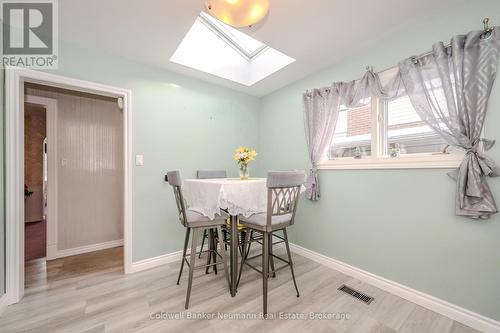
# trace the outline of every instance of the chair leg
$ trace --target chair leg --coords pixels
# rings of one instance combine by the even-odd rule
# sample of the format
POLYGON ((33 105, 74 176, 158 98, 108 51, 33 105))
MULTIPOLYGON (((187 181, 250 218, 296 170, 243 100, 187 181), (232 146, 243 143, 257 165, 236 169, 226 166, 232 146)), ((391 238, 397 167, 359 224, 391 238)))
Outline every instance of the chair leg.
POLYGON ((186 228, 185 240, 184 245, 181 263, 181 266, 177 282, 177 285, 179 285, 181 277, 183 270, 184 263, 188 245, 189 243, 190 228, 186 228))
POLYGON ((239 251, 241 256, 243 257, 245 252, 245 250, 244 252, 245 246, 243 244, 244 241, 246 236, 247 231, 245 230, 241 230, 239 233, 238 242, 239 240, 239 251))
POLYGON ((250 236, 251 232, 248 230, 247 230, 243 244, 243 253, 240 268, 237 283, 236 285, 238 288, 244 265, 248 257, 249 252, 251 243, 250 242, 250 236), (247 245, 248 243, 248 247, 247 249, 247 245))
POLYGON ((207 231, 205 228, 203 235, 202 242, 199 255, 198 254, 198 258, 201 258, 201 254, 202 254, 205 241, 206 237, 207 239, 208 233, 207 235, 207 231))
POLYGON ((267 303, 268 281, 268 270, 269 260, 268 262, 269 256, 269 240, 268 233, 264 231, 263 235, 263 239, 262 260, 262 270, 263 292, 263 313, 265 317, 267 314, 267 303))
POLYGON ((212 250, 211 254, 213 259, 214 267, 213 265, 213 270, 215 274, 216 276, 218 272, 217 269, 217 259, 218 261, 217 254, 217 242, 216 231, 215 229, 211 229, 210 231, 212 235, 212 250))
POLYGON ((271 233, 270 231, 268 235, 269 239, 268 243, 269 245, 269 261, 272 273, 272 277, 275 278, 276 276, 274 263, 273 252, 272 231, 271 233))
MULTIPOLYGON (((213 243, 213 236, 212 231, 210 228, 208 231, 208 250, 207 254, 206 263, 207 267, 205 269, 205 274, 209 274, 209 268, 211 267, 207 266, 211 263, 212 257, 212 253, 213 247, 212 249, 213 243)), ((204 230, 204 236, 206 231, 207 233, 207 229, 204 230)))
POLYGON ((251 246, 254 232, 252 229, 250 232, 250 240, 249 245, 247 251, 249 254, 251 246))
POLYGON ((223 232, 224 245, 226 252, 227 250, 227 243, 228 239, 227 236, 227 229, 224 229, 223 232))
POLYGON ((193 273, 195 265, 196 254, 197 242, 197 230, 193 227, 192 234, 192 241, 191 248, 189 273, 188 286, 185 305, 185 309, 188 309, 192 285, 193 273))
POLYGON ((223 262, 224 271, 227 282, 228 283, 229 291, 231 291, 231 284, 229 278, 229 273, 228 269, 226 252, 225 248, 225 244, 223 240, 221 226, 217 227, 218 239, 220 249, 223 262))
POLYGON ((285 241, 286 249, 288 257, 289 264, 291 271, 292 276, 297 295, 298 298, 300 296, 296 281, 294 272, 292 259, 290 250, 289 245, 286 228, 284 228, 283 231, 285 241))

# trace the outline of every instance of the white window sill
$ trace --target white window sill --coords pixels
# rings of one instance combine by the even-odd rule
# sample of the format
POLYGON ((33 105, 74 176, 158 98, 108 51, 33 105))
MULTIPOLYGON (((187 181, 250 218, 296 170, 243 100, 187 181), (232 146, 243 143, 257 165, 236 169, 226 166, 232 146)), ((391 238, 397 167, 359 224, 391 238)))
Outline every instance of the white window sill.
POLYGON ((352 158, 341 158, 333 160, 325 160, 318 165, 318 169, 323 170, 377 169, 427 169, 444 168, 453 169, 459 166, 463 159, 463 154, 439 154, 435 155, 429 154, 416 154, 411 156, 403 156, 395 158, 386 157, 380 158, 373 158, 367 157, 358 159, 352 158))

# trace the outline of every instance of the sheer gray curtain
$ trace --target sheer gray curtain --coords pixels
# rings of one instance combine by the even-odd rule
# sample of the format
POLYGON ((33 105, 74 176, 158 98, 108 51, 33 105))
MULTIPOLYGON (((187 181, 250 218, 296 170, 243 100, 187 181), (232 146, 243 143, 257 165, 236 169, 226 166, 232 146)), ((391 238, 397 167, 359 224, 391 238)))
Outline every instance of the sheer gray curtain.
MULTIPOLYGON (((444 138, 449 144, 465 149, 465 158, 457 170, 450 174, 457 182, 456 195, 456 215, 478 218, 486 218, 498 211, 493 197, 486 180, 487 176, 498 176, 497 168, 494 162, 481 152, 480 145, 483 126, 489 97, 497 71, 500 47, 500 28, 496 27, 488 38, 481 39, 482 31, 475 31, 468 34, 453 37, 450 46, 446 47, 441 43, 435 44, 430 55, 418 59, 410 58, 403 61, 399 64, 401 78, 414 108, 419 115, 433 130, 444 138)), ((493 141, 484 141, 483 149, 488 150, 492 145, 493 141)))
POLYGON ((320 199, 319 179, 317 165, 325 154, 332 140, 338 116, 339 108, 339 96, 334 86, 329 88, 317 89, 307 92, 303 95, 304 107, 304 118, 306 138, 309 153, 309 157, 311 164, 311 168, 306 181, 306 197, 311 200, 316 201, 320 199))
POLYGON ((306 138, 311 166, 310 172, 307 178, 306 185, 306 197, 313 201, 319 200, 320 196, 319 177, 317 167, 318 163, 323 159, 332 142, 334 132, 338 117, 340 104, 347 107, 357 107, 369 104, 372 96, 376 96, 382 98, 393 98, 398 94, 402 86, 399 75, 392 73, 383 80, 380 79, 378 74, 368 70, 361 79, 348 82, 339 82, 335 83, 330 87, 308 91, 303 95, 304 109, 304 118, 306 138))
POLYGON ((497 70, 500 46, 500 27, 495 27, 488 38, 482 39, 483 30, 453 37, 450 47, 445 47, 442 42, 435 44, 430 55, 424 57, 404 59, 397 67, 379 74, 368 70, 360 80, 333 83, 331 87, 309 91, 304 94, 304 104, 306 137, 311 163, 311 170, 307 183, 307 197, 312 200, 319 200, 320 196, 317 166, 331 144, 338 116, 340 105, 355 107, 366 105, 372 96, 388 100, 407 93, 414 108, 422 119, 451 145, 464 149, 466 153, 463 161, 458 169, 450 174, 457 181, 456 200, 456 214, 476 218, 486 218, 498 211, 494 199, 486 181, 486 176, 494 176, 498 174, 496 164, 482 152, 481 141, 483 150, 488 150, 495 142, 481 139, 481 135, 489 97, 497 70))

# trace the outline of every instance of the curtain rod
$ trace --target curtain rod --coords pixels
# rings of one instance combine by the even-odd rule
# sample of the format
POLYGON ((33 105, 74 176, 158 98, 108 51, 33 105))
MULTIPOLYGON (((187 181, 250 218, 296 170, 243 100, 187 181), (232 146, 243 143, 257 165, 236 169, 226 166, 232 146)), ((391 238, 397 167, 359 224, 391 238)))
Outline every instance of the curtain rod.
MULTIPOLYGON (((482 22, 483 24, 483 32, 480 36, 481 39, 486 39, 490 37, 494 29, 494 27, 490 27, 489 24, 489 18, 485 17, 482 22)), ((433 51, 429 51, 413 57, 410 57, 415 60, 417 60, 433 54, 433 51)), ((378 71, 378 73, 381 73, 391 69, 396 66, 391 66, 393 67, 386 68, 382 70, 378 71)), ((366 66, 366 70, 368 71, 372 71, 373 73, 373 66, 366 66)), ((449 43, 444 45, 446 49, 450 47, 452 45, 449 43)))

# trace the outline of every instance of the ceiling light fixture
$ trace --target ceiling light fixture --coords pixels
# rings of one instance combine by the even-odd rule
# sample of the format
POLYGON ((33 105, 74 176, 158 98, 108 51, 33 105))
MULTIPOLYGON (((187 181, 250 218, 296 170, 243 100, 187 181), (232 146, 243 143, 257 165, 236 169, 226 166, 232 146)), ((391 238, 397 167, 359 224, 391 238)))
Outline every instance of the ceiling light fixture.
POLYGON ((251 26, 262 20, 267 14, 269 10, 269 0, 207 0, 205 4, 208 12, 217 19, 231 26, 240 28, 243 27, 251 26))

